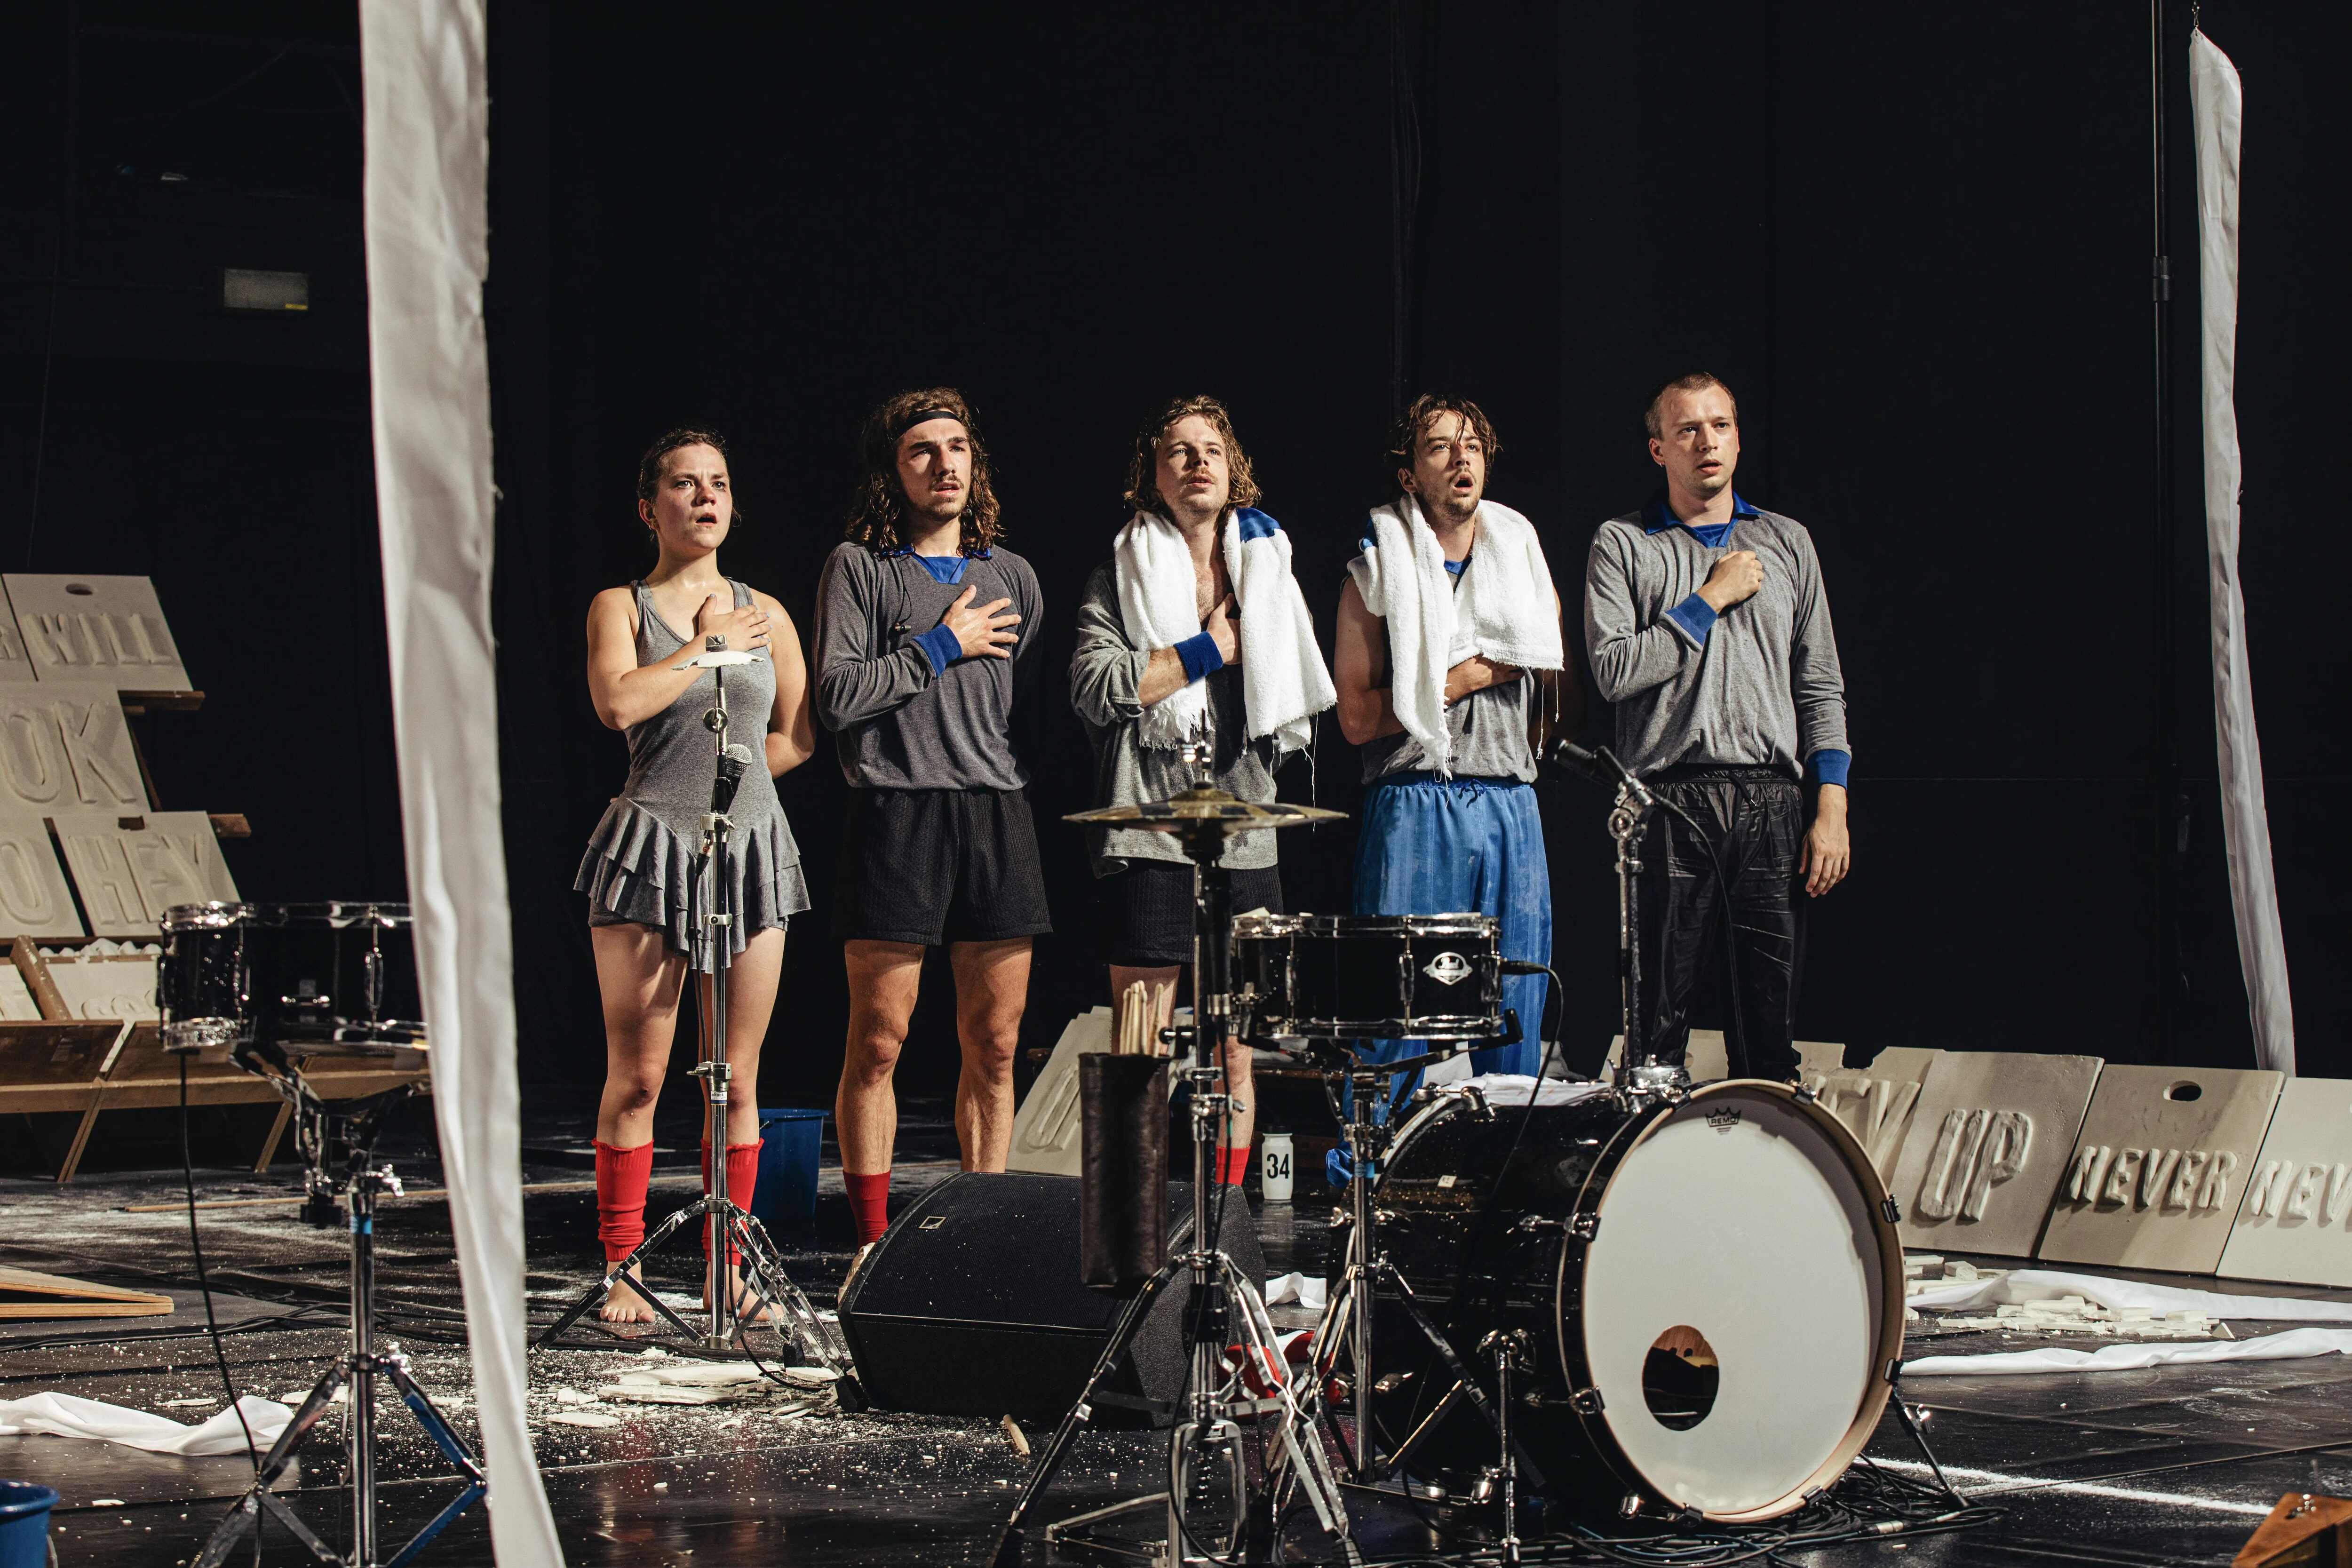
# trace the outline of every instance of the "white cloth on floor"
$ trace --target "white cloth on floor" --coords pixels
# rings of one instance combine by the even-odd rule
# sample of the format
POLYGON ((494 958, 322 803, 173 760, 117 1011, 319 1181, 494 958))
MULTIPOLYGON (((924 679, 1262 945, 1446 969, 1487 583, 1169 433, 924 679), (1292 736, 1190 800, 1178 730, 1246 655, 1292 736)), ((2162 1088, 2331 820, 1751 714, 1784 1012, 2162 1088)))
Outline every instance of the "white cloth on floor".
MULTIPOLYGON (((1490 1106, 1527 1106, 1536 1079, 1526 1074, 1486 1074, 1457 1080, 1459 1085, 1478 1089, 1490 1106)), ((1573 1081, 1546 1078, 1536 1093, 1538 1104, 1546 1107, 1568 1105, 1608 1095, 1612 1089, 1604 1081, 1573 1081)))
MULTIPOLYGON (((1279 752, 1303 751, 1311 738, 1311 718, 1336 704, 1336 691, 1317 642, 1312 618, 1293 574, 1289 539, 1272 517, 1250 508, 1230 509, 1221 526, 1221 548, 1237 606, 1244 714, 1249 739, 1275 735, 1279 752)), ((1114 547, 1114 565, 1124 629, 1135 647, 1151 651, 1173 647, 1201 634, 1195 573, 1189 544, 1174 522, 1155 511, 1139 511, 1120 532, 1114 547)), ((1176 750, 1192 740, 1207 706, 1206 683, 1198 679, 1143 710, 1138 736, 1143 745, 1160 750, 1176 750)))
POLYGON ((2117 1343, 2090 1352, 2058 1348, 1975 1355, 1933 1355, 1905 1363, 1901 1371, 1905 1376, 1946 1375, 2009 1375, 2065 1372, 2104 1372, 2138 1370, 2165 1365, 2306 1357, 2333 1353, 2352 1353, 2352 1331, 2303 1328, 2250 1340, 2222 1340, 2162 1343, 2117 1343))
POLYGON ((2111 1309, 2147 1308, 2159 1316, 2172 1311, 2200 1310, 2213 1318, 2352 1323, 2352 1303, 2335 1300, 2235 1295, 2054 1270, 2021 1269, 1992 1279, 1956 1282, 1909 1296, 1906 1305, 1919 1309, 1948 1311, 2075 1297, 2111 1309))
POLYGON ((1449 776, 1452 744, 1444 691, 1448 669, 1475 654, 1525 669, 1559 670, 1563 666, 1563 642, 1549 569, 1535 528, 1524 515, 1490 500, 1480 503, 1471 560, 1457 586, 1445 569, 1444 551, 1413 496, 1408 494, 1370 514, 1371 545, 1347 568, 1369 613, 1386 622, 1392 707, 1398 721, 1428 756, 1442 763, 1433 772, 1449 776))
POLYGON ((246 1453, 248 1426, 254 1448, 265 1453, 293 1418, 293 1411, 279 1402, 255 1395, 241 1396, 237 1409, 225 1408, 196 1426, 188 1426, 168 1417, 108 1403, 45 1391, 18 1400, 0 1401, 0 1436, 42 1434, 110 1441, 152 1452, 193 1457, 246 1453))
POLYGON ((1291 1272, 1270 1279, 1265 1283, 1264 1300, 1265 1305, 1272 1306, 1295 1302, 1307 1310, 1319 1311, 1327 1305, 1328 1282, 1320 1277, 1291 1272))

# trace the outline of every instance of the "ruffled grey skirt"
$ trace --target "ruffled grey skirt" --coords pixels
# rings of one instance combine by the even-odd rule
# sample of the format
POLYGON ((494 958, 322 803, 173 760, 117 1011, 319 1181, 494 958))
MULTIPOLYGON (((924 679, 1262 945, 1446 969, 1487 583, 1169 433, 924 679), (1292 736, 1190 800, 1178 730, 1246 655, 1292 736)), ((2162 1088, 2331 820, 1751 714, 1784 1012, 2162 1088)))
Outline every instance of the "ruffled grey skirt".
MULTIPOLYGON (((588 896, 591 926, 638 923, 664 931, 673 950, 688 955, 698 969, 704 967, 701 934, 691 930, 690 889, 695 846, 644 806, 625 796, 613 801, 593 833, 575 879, 574 889, 588 896)), ((732 844, 730 956, 740 954, 757 931, 783 927, 790 916, 812 907, 794 842, 780 813, 740 827, 732 844)))

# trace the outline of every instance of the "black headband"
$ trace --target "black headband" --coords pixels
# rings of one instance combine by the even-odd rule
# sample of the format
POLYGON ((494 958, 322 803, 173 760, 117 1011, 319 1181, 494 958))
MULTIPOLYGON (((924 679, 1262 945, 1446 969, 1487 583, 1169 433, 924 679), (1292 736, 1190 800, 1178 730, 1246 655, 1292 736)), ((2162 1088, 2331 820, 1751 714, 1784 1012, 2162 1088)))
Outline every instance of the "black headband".
POLYGON ((968 435, 970 427, 963 416, 953 409, 933 407, 915 412, 898 421, 892 432, 891 439, 894 444, 914 427, 931 420, 939 418, 953 419, 965 426, 968 435))

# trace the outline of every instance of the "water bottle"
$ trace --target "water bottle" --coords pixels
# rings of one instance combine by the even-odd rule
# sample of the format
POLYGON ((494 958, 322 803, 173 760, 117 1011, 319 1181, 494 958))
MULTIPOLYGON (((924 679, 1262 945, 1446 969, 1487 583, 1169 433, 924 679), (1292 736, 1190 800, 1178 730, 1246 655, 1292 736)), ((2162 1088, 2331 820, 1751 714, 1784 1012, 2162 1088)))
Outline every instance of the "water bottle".
POLYGON ((1293 1140, 1289 1133, 1269 1132, 1262 1138, 1261 1191, 1264 1201, 1270 1203, 1289 1203, 1292 1197, 1293 1170, 1293 1140))

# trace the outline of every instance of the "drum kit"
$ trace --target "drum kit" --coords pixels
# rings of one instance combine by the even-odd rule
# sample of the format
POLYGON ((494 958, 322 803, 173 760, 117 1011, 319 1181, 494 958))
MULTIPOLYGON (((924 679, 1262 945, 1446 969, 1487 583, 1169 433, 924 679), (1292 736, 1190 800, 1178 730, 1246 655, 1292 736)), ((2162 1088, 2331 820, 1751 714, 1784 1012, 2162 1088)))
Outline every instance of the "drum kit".
MULTIPOLYGON (((1048 1526, 1046 1539, 1178 1563, 1279 1560, 1277 1525, 1288 1493, 1303 1489, 1348 1561, 1360 1561, 1343 1510, 1331 1503, 1321 1444, 1294 1439, 1302 1417, 1328 1436, 1351 1489, 1423 1508, 1437 1504, 1485 1531, 1502 1561, 1519 1563, 1522 1488, 1559 1521, 1752 1524, 1795 1513, 1839 1479, 1862 1452, 1894 1395, 1904 1330, 1903 1267, 1895 1207, 1856 1138, 1801 1086, 1743 1079, 1693 1087, 1678 1067, 1630 1049, 1608 1083, 1545 1077, 1473 1079, 1420 1089, 1386 1117, 1387 1080, 1459 1052, 1517 1043, 1529 1026, 1500 1005, 1506 974, 1549 971, 1502 957, 1497 920, 1487 916, 1234 915, 1217 859, 1231 835, 1337 819, 1335 811, 1242 803, 1206 784, 1206 748, 1193 748, 1203 783, 1172 800, 1086 813, 1070 821, 1174 831, 1197 868, 1195 1019, 1185 1080, 1194 1101, 1196 1209, 1224 1095, 1214 1048, 1229 1037, 1301 1058, 1322 1074, 1350 1153, 1345 1253, 1303 1367, 1241 1376, 1208 1352, 1227 1343, 1225 1310, 1262 1321, 1255 1293, 1207 1240, 1166 1264, 1124 1318, 1095 1373, 1108 1377, 1160 1287, 1190 1271, 1199 1352, 1165 1492, 1122 1507, 1165 1506, 1166 1540, 1150 1547, 1093 1533, 1112 1508, 1048 1526), (1282 1430, 1255 1482, 1234 1453, 1234 1423, 1253 1415, 1282 1430), (1423 1053, 1369 1064, 1359 1052, 1370 1041, 1423 1042, 1423 1053), (1206 1540, 1187 1508, 1223 1521, 1222 1539, 1206 1540), (1207 1480, 1229 1476, 1227 1500, 1211 1510, 1207 1480)), ((1605 754, 1576 758, 1613 784, 1627 1040, 1639 985, 1633 899, 1642 822, 1656 802, 1605 754)), ((1034 1467, 1001 1538, 998 1562, 1010 1561, 1024 1521, 1090 1415, 1091 1381, 1034 1467)), ((1202 1213, 1191 1235, 1216 1234, 1202 1213)))

